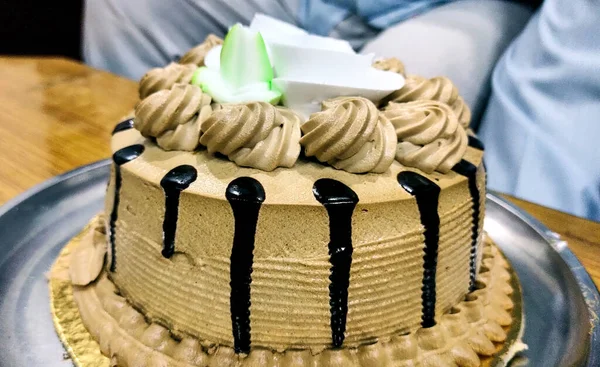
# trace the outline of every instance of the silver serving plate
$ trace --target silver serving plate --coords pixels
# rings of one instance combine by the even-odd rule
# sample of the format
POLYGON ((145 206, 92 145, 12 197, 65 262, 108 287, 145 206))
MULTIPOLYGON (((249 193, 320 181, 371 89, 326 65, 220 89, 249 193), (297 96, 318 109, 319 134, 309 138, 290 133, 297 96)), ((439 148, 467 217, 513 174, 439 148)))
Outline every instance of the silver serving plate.
MULTIPOLYGON (((45 275, 62 247, 87 224, 90 219, 102 209, 110 161, 101 161, 53 178, 19 196, 0 208, 0 366, 72 366, 53 328, 49 305, 49 293, 45 275)), ((600 333, 598 316, 600 312, 600 296, 590 277, 564 241, 537 221, 511 204, 492 194, 488 194, 486 219, 484 227, 508 257, 519 276, 523 290, 526 325, 524 340, 530 347, 512 365, 551 366, 600 366, 600 333)))

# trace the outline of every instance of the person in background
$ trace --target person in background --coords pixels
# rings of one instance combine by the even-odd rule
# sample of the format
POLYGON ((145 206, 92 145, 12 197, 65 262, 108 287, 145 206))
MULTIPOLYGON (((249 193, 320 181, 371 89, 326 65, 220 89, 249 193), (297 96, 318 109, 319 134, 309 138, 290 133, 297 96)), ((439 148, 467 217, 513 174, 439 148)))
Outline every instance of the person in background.
POLYGON ((189 49, 200 43, 212 32, 222 38, 230 26, 236 23, 249 24, 255 13, 259 12, 301 27, 312 33, 348 40, 356 50, 384 57, 396 57, 403 61, 409 74, 418 74, 428 77, 443 75, 448 77, 456 84, 476 119, 489 95, 489 80, 493 66, 503 51, 524 26, 532 13, 532 7, 524 5, 531 0, 512 1, 508 0, 367 0, 186 0, 174 1, 152 0, 91 0, 85 2, 83 48, 85 61, 92 66, 119 74, 137 80, 149 69, 175 61, 189 49))
POLYGON ((493 72, 491 97, 480 126, 479 134, 485 145, 489 187, 537 203, 600 222, 600 1, 586 0, 546 0, 519 37, 507 49, 493 72))
POLYGON ((546 0, 530 21, 534 1, 475 0, 185 0, 174 2, 155 0, 97 0, 85 2, 83 58, 90 65, 138 80, 148 69, 175 61, 190 48, 201 43, 210 32, 222 37, 229 26, 237 22, 248 25, 255 13, 260 12, 299 26, 312 33, 348 40, 358 51, 385 57, 397 57, 403 61, 409 74, 418 74, 428 77, 443 75, 454 81, 473 113, 472 128, 477 129, 486 146, 486 160, 490 188, 580 216, 600 221, 600 164, 600 150, 593 141, 600 136, 600 93, 600 3, 592 0, 546 0), (528 23, 527 27, 505 52, 506 48, 528 23), (502 56, 490 80, 495 63, 502 56), (487 107, 491 84, 493 91, 487 107))

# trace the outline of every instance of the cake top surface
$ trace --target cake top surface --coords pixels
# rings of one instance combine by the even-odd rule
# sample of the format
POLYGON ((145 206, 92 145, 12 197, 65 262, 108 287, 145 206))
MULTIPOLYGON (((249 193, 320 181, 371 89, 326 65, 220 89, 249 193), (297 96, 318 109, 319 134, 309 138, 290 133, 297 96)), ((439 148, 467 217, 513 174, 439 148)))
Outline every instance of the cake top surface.
POLYGON ((178 63, 150 70, 140 81, 140 103, 135 107, 134 127, 146 138, 155 139, 158 147, 166 151, 194 151, 205 148, 210 156, 222 155, 240 167, 249 167, 269 172, 279 167, 307 170, 314 164, 298 163, 310 161, 354 174, 365 173, 389 174, 396 163, 431 174, 435 172, 448 173, 467 153, 470 112, 454 85, 447 78, 438 77, 430 79, 404 74, 404 65, 398 59, 375 59, 373 54, 366 55, 356 54, 347 41, 308 34, 302 29, 258 13, 248 27, 238 24, 231 27, 224 40, 211 35, 200 45, 187 52, 178 63))
MULTIPOLYGON (((433 181, 442 189, 464 182, 465 177, 453 171, 444 174, 435 171, 430 174, 426 174, 420 170, 404 166, 395 160, 387 171, 381 174, 354 174, 323 165, 316 161, 298 160, 293 169, 279 168, 271 172, 249 167, 242 167, 225 159, 214 157, 205 149, 192 152, 166 151, 150 140, 145 138, 134 128, 114 133, 112 141, 112 152, 140 144, 144 149, 143 153, 135 160, 135 164, 126 164, 123 169, 158 185, 169 170, 182 165, 192 165, 196 170, 198 178, 187 188, 186 192, 224 200, 227 186, 235 177, 247 176, 256 179, 264 186, 266 193, 265 204, 286 205, 320 205, 315 199, 312 191, 314 183, 321 178, 330 178, 342 182, 353 190, 360 197, 359 207, 364 203, 390 202, 404 199, 411 200, 412 196, 404 190, 399 189, 397 175, 403 171, 415 171, 433 181)), ((478 140, 470 135, 471 146, 466 149, 464 160, 471 163, 476 167, 481 163, 483 151, 476 147, 478 140)))

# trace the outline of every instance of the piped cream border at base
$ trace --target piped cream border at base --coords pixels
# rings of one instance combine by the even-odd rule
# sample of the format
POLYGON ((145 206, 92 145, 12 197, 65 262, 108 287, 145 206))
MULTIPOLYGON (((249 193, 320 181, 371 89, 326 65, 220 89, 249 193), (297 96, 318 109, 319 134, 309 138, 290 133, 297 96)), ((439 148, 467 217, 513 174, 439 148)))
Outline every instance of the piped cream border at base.
POLYGON ((121 296, 103 270, 95 281, 86 286, 72 285, 69 275, 70 256, 78 246, 90 246, 98 237, 84 235, 101 224, 96 217, 82 233, 71 240, 61 252, 50 273, 50 293, 53 321, 59 336, 75 365, 79 367, 130 366, 226 366, 234 367, 251 366, 285 367, 290 366, 432 366, 504 366, 520 351, 527 348, 522 342, 524 326, 521 289, 516 275, 501 253, 490 241, 486 241, 481 272, 477 279, 477 289, 448 313, 439 318, 437 326, 359 347, 324 351, 314 356, 309 350, 288 350, 282 354, 262 349, 253 349, 249 355, 236 355, 230 347, 217 345, 190 337, 176 340, 165 327, 155 323, 151 324, 121 296))

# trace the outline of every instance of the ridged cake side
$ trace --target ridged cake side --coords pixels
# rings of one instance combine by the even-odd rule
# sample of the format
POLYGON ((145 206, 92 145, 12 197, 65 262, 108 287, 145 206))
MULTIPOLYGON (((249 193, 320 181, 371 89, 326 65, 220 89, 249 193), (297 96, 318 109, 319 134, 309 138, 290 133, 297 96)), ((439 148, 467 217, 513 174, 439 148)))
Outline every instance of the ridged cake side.
MULTIPOLYGON (((336 226, 329 223, 334 215, 314 196, 315 182, 324 178, 335 180, 354 192, 358 200, 351 212, 351 255, 346 324, 342 346, 355 346, 389 338, 420 328, 423 315, 423 302, 425 230, 422 220, 422 210, 415 197, 399 185, 398 174, 404 171, 419 172, 396 163, 384 174, 356 175, 308 162, 298 162, 293 169, 279 169, 269 173, 238 166, 228 161, 211 157, 205 152, 165 152, 131 128, 115 133, 112 143, 113 152, 138 144, 144 149, 132 159, 114 163, 108 190, 106 208, 109 241, 114 240, 114 251, 109 247, 110 276, 122 294, 150 320, 165 325, 177 336, 190 335, 210 342, 234 347, 239 330, 234 330, 231 311, 232 287, 232 274, 247 265, 231 261, 235 233, 253 233, 236 227, 236 221, 244 221, 245 216, 234 217, 234 202, 225 197, 233 180, 250 176, 264 189, 264 200, 259 203, 252 255, 248 313, 249 330, 244 330, 252 345, 280 351, 292 348, 324 349, 333 346, 332 314, 330 289, 333 263, 327 248, 336 226), (169 194, 161 182, 174 167, 191 166, 198 177, 178 192, 172 256, 164 257, 165 225, 169 194)), ((452 172, 447 174, 418 174, 439 187, 439 235, 434 310, 436 319, 465 297, 469 290, 472 264, 473 199, 467 176, 452 172)), ((480 194, 477 238, 480 245, 485 193, 485 182, 480 149, 469 148, 465 157, 477 170, 475 182, 480 194)))

